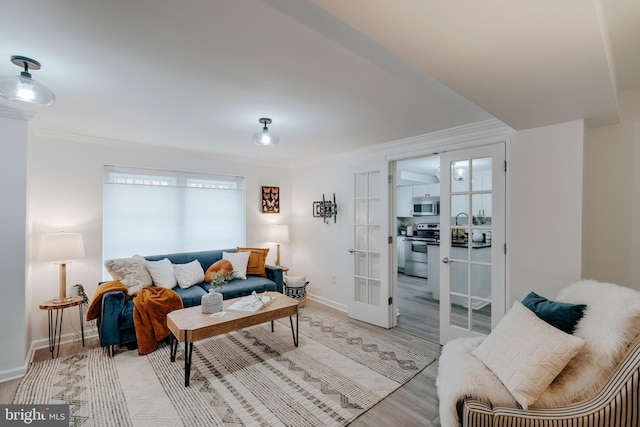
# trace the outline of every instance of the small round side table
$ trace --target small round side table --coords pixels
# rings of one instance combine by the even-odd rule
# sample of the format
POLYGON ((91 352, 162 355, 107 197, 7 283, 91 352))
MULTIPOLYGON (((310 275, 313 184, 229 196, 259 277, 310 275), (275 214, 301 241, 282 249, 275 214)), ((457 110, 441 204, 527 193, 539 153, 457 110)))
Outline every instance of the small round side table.
POLYGON ((50 300, 43 302, 39 305, 40 309, 48 311, 48 320, 49 348, 51 352, 52 360, 54 357, 54 351, 57 344, 58 348, 55 358, 59 356, 60 343, 62 324, 64 309, 75 306, 79 307, 80 322, 82 342, 83 348, 85 344, 84 337, 83 306, 83 299, 79 296, 72 297, 67 301, 58 302, 54 300, 50 300), (55 324, 54 322, 53 313, 55 310, 55 324))

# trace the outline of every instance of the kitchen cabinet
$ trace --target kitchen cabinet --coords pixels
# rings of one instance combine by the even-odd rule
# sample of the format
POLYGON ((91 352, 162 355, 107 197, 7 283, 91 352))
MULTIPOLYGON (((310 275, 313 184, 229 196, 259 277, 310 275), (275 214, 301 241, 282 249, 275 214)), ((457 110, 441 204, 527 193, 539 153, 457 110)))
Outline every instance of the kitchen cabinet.
POLYGON ((397 186, 396 189, 396 217, 411 217, 413 191, 412 186, 397 186))
POLYGON ((413 186, 413 197, 440 197, 440 183, 431 183, 429 184, 422 184, 413 186))
POLYGON ((397 236, 397 257, 398 269, 400 272, 404 272, 405 266, 405 237, 403 236, 397 236))

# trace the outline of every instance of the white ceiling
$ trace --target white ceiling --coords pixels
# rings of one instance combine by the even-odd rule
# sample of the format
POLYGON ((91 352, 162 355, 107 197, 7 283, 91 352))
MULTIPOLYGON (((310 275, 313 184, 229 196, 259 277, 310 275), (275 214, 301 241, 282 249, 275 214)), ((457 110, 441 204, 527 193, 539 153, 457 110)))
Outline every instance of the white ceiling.
POLYGON ((32 76, 56 92, 56 105, 40 111, 34 120, 36 131, 50 134, 79 135, 211 152, 251 159, 276 160, 282 164, 294 164, 380 143, 384 143, 496 117, 517 130, 586 117, 591 126, 618 121, 617 92, 640 87, 640 3, 636 0, 539 0, 535 2, 389 0, 182 0, 108 0, 0 0, 0 77, 21 71, 8 60, 12 54, 28 56, 40 61, 43 67, 32 76), (250 144, 251 135, 260 130, 259 117, 273 118, 272 127, 281 137, 278 147, 262 148, 250 144))

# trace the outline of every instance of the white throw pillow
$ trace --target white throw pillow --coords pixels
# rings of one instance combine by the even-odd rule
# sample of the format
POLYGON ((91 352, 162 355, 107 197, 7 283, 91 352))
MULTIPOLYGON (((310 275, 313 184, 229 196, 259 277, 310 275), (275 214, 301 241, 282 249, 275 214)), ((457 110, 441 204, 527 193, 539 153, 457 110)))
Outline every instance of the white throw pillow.
POLYGON ((147 270, 145 260, 141 255, 134 255, 132 258, 112 259, 106 260, 104 264, 108 272, 115 281, 119 281, 127 287, 127 294, 132 295, 145 287, 153 285, 152 278, 147 270))
POLYGON ((583 339, 568 334, 550 325, 536 316, 533 312, 517 301, 511 309, 490 334, 472 353, 476 357, 484 363, 500 380, 524 409, 528 409, 539 397, 574 356, 584 347, 585 343, 583 339))
POLYGON ((146 265, 155 285, 161 287, 171 289, 177 285, 176 277, 174 273, 174 269, 172 264, 168 258, 157 261, 146 261, 146 265))
POLYGON ((223 252, 223 258, 231 262, 233 269, 233 277, 240 279, 247 279, 246 272, 249 259, 251 252, 241 252, 233 253, 223 252))
POLYGON ((287 287, 301 287, 305 285, 306 283, 306 276, 302 275, 304 276, 284 276, 284 281, 287 287))
POLYGON ((204 271, 199 261, 197 260, 192 261, 192 262, 184 264, 173 264, 174 273, 179 287, 184 289, 188 288, 193 285, 198 284, 204 281, 204 271))

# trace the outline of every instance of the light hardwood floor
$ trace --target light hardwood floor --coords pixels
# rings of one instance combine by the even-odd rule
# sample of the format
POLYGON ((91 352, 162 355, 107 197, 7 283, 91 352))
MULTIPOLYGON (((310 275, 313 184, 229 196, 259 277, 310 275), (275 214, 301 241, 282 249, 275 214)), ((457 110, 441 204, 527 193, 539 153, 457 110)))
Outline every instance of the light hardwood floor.
MULTIPOLYGON (((436 361, 421 372, 408 382, 350 424, 355 427, 372 426, 401 426, 405 427, 422 426, 440 426, 438 412, 438 402, 435 384, 438 366, 436 361)), ((343 318, 345 322, 352 323, 376 333, 391 335, 406 345, 436 355, 440 355, 440 345, 397 328, 386 330, 372 325, 347 318, 344 313, 307 299, 307 304, 330 312, 336 317, 343 318)), ((86 347, 79 342, 63 344, 60 349, 60 356, 75 354, 99 347, 99 342, 97 338, 86 339, 86 347)), ((11 381, 0 383, 0 403, 12 403, 20 379, 11 381)), ((35 351, 34 361, 41 361, 51 357, 50 351, 46 348, 35 351)))

